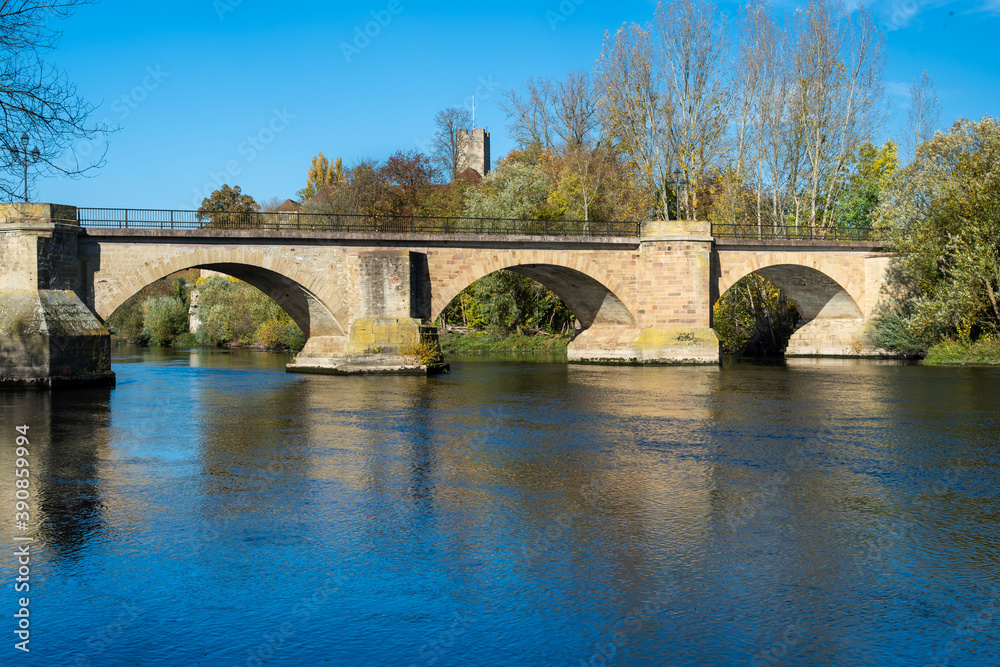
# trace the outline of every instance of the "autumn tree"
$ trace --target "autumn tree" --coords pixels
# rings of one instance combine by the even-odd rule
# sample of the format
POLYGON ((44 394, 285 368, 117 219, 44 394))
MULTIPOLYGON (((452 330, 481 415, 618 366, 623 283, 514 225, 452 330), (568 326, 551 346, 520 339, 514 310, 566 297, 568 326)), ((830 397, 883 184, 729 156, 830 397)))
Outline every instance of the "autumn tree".
POLYGON ((737 22, 737 38, 732 61, 733 81, 730 108, 733 129, 727 158, 728 166, 721 168, 712 213, 715 219, 728 223, 754 223, 759 229, 781 223, 786 203, 787 173, 794 170, 796 155, 793 148, 794 136, 788 129, 788 101, 791 95, 792 85, 788 63, 788 41, 785 30, 779 29, 765 0, 758 0, 747 4, 737 22), (747 201, 748 191, 753 193, 753 201, 747 201))
POLYGON ((345 215, 380 216, 400 215, 404 204, 402 190, 391 183, 386 171, 377 160, 367 158, 361 160, 353 167, 346 171, 347 176, 344 183, 322 197, 315 197, 303 203, 302 213, 345 215))
POLYGON ((884 304, 876 321, 878 335, 875 342, 888 349, 919 352, 945 337, 954 336, 965 342, 1000 335, 1000 174, 995 166, 1000 163, 1000 122, 988 116, 977 122, 961 120, 946 133, 939 133, 921 145, 913 162, 898 171, 880 200, 875 220, 888 249, 896 255, 897 299, 884 304))
POLYGON ((285 200, 278 197, 272 197, 259 202, 260 207, 260 211, 270 213, 277 212, 280 207, 285 203, 285 200))
POLYGON ((440 178, 441 172, 433 163, 429 157, 415 150, 409 151, 396 151, 381 168, 384 175, 390 184, 400 188, 405 203, 411 213, 418 213, 421 206, 422 195, 430 185, 440 178))
POLYGON ((112 129, 103 124, 89 124, 88 119, 94 108, 81 97, 62 71, 53 68, 45 62, 44 55, 57 46, 61 32, 52 26, 59 20, 66 18, 79 6, 88 4, 88 0, 20 0, 0 3, 0 115, 2 119, 0 130, 0 191, 13 199, 23 198, 23 161, 26 157, 35 165, 29 173, 29 179, 39 172, 77 176, 104 165, 103 155, 94 161, 82 162, 77 152, 66 154, 76 141, 93 141, 112 129), (28 146, 22 146, 21 136, 27 136, 28 146))
POLYGON ((667 191, 674 169, 685 171, 691 187, 681 190, 687 200, 686 215, 694 218, 700 214, 696 195, 702 181, 721 155, 727 122, 728 97, 721 79, 727 46, 723 23, 712 4, 699 3, 694 0, 678 0, 669 4, 659 3, 652 22, 646 26, 625 25, 613 36, 607 34, 598 68, 598 76, 603 95, 601 108, 606 132, 627 155, 658 202, 660 218, 670 217, 669 203, 676 193, 667 191))
POLYGON ((522 148, 533 144, 554 151, 568 150, 573 151, 594 141, 593 135, 600 127, 598 108, 599 96, 589 73, 581 70, 572 70, 561 80, 529 78, 519 90, 512 89, 504 92, 499 105, 508 116, 510 133, 522 148))
POLYGON ((346 173, 343 166, 342 159, 338 157, 332 165, 321 151, 312 161, 307 173, 307 184, 298 194, 301 199, 309 199, 315 196, 319 190, 325 187, 338 186, 346 183, 346 173))
POLYGON ((573 70, 561 80, 531 78, 519 88, 506 91, 499 105, 507 114, 510 129, 521 150, 535 150, 554 188, 550 200, 559 217, 590 220, 594 206, 603 194, 603 184, 611 154, 599 113, 599 94, 591 75, 583 71, 573 70))
POLYGON ((938 100, 936 88, 929 74, 925 70, 919 82, 914 80, 910 89, 910 107, 908 111, 906 146, 910 154, 914 155, 917 147, 922 143, 931 139, 939 124, 941 111, 938 100))
POLYGON ((673 112, 670 135, 670 147, 677 167, 687 175, 690 185, 682 190, 689 219, 697 218, 700 206, 696 196, 710 169, 722 155, 724 134, 727 128, 729 98, 722 80, 723 67, 726 63, 728 45, 724 15, 721 19, 714 3, 695 0, 675 0, 668 3, 659 3, 655 13, 651 33, 654 38, 654 59, 667 83, 668 100, 673 112))
POLYGON ((439 111, 434 120, 435 130, 432 142, 433 153, 432 157, 439 167, 442 173, 452 180, 456 176, 459 154, 459 147, 457 133, 459 129, 471 130, 472 121, 470 112, 457 106, 439 111))
POLYGON ((799 212, 806 217, 805 222, 813 228, 833 224, 830 213, 844 184, 845 168, 862 144, 870 140, 884 117, 884 38, 870 12, 862 6, 849 13, 841 0, 811 0, 806 10, 792 15, 794 46, 789 56, 794 82, 791 121, 800 132, 808 167, 804 180, 803 204, 796 209, 796 224, 800 223, 799 212))
POLYGON ((241 192, 240 186, 231 187, 226 183, 220 188, 214 191, 210 197, 204 199, 197 212, 197 218, 205 227, 225 229, 250 228, 257 226, 260 207, 254 198, 241 192))
POLYGON ((548 199, 557 211, 556 217, 589 221, 603 193, 603 179, 609 158, 605 147, 598 144, 593 146, 581 145, 566 148, 561 156, 554 156, 552 160, 557 168, 554 171, 554 187, 548 199))
POLYGON ((670 217, 667 183, 671 177, 673 158, 670 141, 674 112, 664 81, 655 69, 651 31, 636 24, 625 25, 613 35, 607 33, 598 67, 598 79, 602 92, 602 120, 606 132, 638 175, 639 182, 655 199, 657 208, 656 213, 662 220, 670 217))
POLYGON ((873 215, 883 191, 888 187, 899 164, 897 145, 891 140, 881 147, 877 147, 870 143, 863 144, 858 151, 858 158, 834 212, 835 224, 840 227, 869 228, 873 226, 873 215))

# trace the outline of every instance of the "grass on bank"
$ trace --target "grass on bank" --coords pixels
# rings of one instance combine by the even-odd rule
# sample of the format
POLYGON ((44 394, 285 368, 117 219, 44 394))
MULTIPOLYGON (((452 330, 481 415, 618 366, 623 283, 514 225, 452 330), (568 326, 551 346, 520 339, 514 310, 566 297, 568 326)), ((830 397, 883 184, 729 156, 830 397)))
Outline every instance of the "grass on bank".
POLYGON ((490 329, 482 331, 440 333, 439 338, 442 350, 446 354, 504 353, 509 352, 532 352, 565 353, 572 337, 568 335, 554 334, 507 334, 497 330, 490 329))
POLYGON ((951 340, 946 340, 930 348, 925 356, 924 363, 933 365, 944 364, 1000 364, 1000 340, 979 340, 971 343, 967 343, 951 340))

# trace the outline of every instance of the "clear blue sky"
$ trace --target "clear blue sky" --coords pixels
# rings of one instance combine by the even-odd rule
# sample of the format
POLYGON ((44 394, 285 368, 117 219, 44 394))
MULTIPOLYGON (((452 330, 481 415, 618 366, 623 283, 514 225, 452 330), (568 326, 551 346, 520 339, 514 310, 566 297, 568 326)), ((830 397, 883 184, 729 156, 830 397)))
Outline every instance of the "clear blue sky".
MULTIPOLYGON (((477 93, 477 125, 491 130, 494 160, 512 148, 497 101, 502 90, 517 86, 531 75, 560 77, 573 68, 591 69, 599 55, 604 33, 626 22, 647 22, 656 4, 647 0, 480 1, 372 0, 366 2, 227 0, 184 0, 172 3, 105 0, 81 9, 62 25, 65 34, 59 49, 48 60, 65 71, 86 99, 100 105, 93 119, 106 119, 122 127, 110 140, 106 167, 85 180, 50 177, 35 183, 34 199, 82 206, 192 209, 222 179, 261 200, 272 197, 291 198, 304 186, 309 162, 317 152, 352 163, 365 156, 383 160, 397 149, 421 148, 433 133, 433 117, 441 108, 462 105, 477 93), (344 54, 343 43, 354 46, 357 32, 379 16, 384 24, 363 48, 344 54)), ((872 5, 887 34, 887 94, 896 111, 885 138, 904 120, 908 84, 926 69, 936 82, 943 110, 942 126, 962 117, 1000 116, 1000 0, 967 3, 912 0, 882 0, 872 5)), ((720 8, 732 17, 739 4, 725 1, 720 8)), ((787 0, 775 4, 779 9, 796 6, 787 0)))

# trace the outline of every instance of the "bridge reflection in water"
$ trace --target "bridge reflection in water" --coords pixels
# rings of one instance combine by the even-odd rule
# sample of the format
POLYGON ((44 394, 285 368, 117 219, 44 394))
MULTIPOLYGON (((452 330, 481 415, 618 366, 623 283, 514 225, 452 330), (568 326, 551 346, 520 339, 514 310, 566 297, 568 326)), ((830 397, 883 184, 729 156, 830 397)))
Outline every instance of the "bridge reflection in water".
MULTIPOLYGON (((280 355, 143 351, 115 358, 120 383, 115 391, 3 392, 0 429, 30 423, 39 583, 33 595, 39 628, 56 627, 42 643, 52 665, 99 657, 105 665, 169 653, 177 664, 240 662, 286 619, 296 626, 273 651, 276 664, 329 660, 343 664, 419 664, 427 644, 461 620, 439 663, 482 664, 482 656, 501 655, 510 664, 579 664, 623 628, 615 660, 624 665, 650 664, 668 654, 677 664, 743 664, 780 644, 793 662, 843 665, 888 664, 901 642, 923 661, 943 650, 964 611, 982 610, 997 579, 991 538, 998 501, 991 490, 997 467, 990 419, 998 410, 995 370, 811 362, 787 366, 629 367, 459 361, 452 375, 436 379, 303 377, 283 375, 280 355), (135 605, 139 616, 97 657, 84 641, 113 620, 122 604, 135 605), (319 591, 308 616, 290 610, 319 591)), ((971 641, 961 649, 971 662, 996 663, 996 645, 971 641)), ((10 448, 4 448, 0 468, 11 470, 10 448)), ((12 494, 10 477, 0 480, 0 493, 12 494)))

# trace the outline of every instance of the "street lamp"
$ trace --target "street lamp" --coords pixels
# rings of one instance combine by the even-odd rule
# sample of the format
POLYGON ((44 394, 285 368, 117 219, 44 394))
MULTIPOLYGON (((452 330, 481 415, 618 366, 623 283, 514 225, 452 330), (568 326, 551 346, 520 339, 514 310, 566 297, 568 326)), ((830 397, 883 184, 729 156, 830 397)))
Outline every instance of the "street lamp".
POLYGON ((25 131, 20 138, 21 147, 19 150, 17 146, 11 146, 10 150, 13 155, 15 160, 19 160, 23 163, 24 179, 24 201, 28 203, 28 165, 40 161, 41 152, 37 146, 29 152, 28 145, 30 140, 28 135, 25 131))
POLYGON ((671 186, 674 188, 677 200, 677 219, 681 220, 681 209, 680 188, 687 186, 689 182, 686 177, 686 173, 681 171, 679 168, 674 170, 673 174, 674 178, 667 181, 667 185, 671 186), (685 177, 682 179, 682 175, 685 177))

